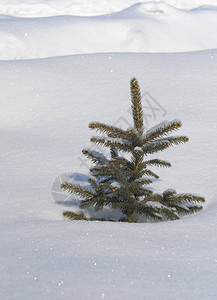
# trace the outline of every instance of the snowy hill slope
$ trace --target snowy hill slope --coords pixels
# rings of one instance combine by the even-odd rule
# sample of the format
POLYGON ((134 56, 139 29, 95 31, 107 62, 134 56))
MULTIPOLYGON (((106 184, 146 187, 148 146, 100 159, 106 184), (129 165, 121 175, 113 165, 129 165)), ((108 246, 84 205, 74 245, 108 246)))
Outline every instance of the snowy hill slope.
MULTIPOLYGON (((7 299, 113 299, 215 299, 217 291, 215 283, 217 279, 216 200, 217 193, 216 186, 217 165, 216 142, 217 50, 200 52, 173 54, 105 54, 83 55, 47 59, 19 61, 0 61, 1 87, 0 135, 1 139, 0 155, 1 159, 0 168, 2 176, 0 184, 1 194, 0 210, 1 226, 1 248, 0 252, 1 280, 0 299, 7 299), (148 119, 147 127, 164 119, 180 118, 183 122, 183 129, 178 133, 188 135, 191 140, 188 144, 173 148, 157 156, 171 161, 173 168, 166 170, 158 170, 161 180, 154 183, 155 190, 160 192, 166 188, 173 187, 179 192, 194 192, 202 194, 207 198, 207 205, 202 213, 182 220, 157 224, 122 224, 90 222, 62 222, 61 211, 67 208, 72 209, 70 203, 55 203, 51 196, 52 183, 58 175, 67 172, 76 172, 87 174, 88 170, 81 162, 81 149, 87 146, 90 135, 87 125, 90 121, 97 120, 112 123, 129 121, 129 81, 134 75, 138 78, 143 92, 147 91, 162 107, 154 120, 153 116, 148 119)), ((147 113, 151 114, 150 110, 146 108, 147 113)))
POLYGON ((217 48, 217 36, 213 34, 214 30, 217 26, 217 7, 211 6, 203 6, 199 8, 190 10, 183 10, 177 9, 163 2, 151 2, 147 3, 138 3, 122 11, 107 15, 87 17, 65 16, 58 16, 46 18, 21 18, 6 16, 0 16, 0 60, 28 59, 59 56, 86 53, 119 52, 177 52, 203 50, 217 48))
MULTIPOLYGON (((0 7, 1 14, 8 15, 23 17, 40 17, 60 15, 73 15, 92 16, 111 13, 123 10, 132 5, 139 2, 136 0, 99 0, 78 0, 42 0, 1 0, 0 7)), ((190 9, 198 7, 204 5, 210 5, 217 6, 216 0, 174 0, 165 0, 164 2, 177 8, 182 9, 190 9)), ((159 2, 159 0, 154 0, 150 1, 146 0, 140 2, 159 2)))

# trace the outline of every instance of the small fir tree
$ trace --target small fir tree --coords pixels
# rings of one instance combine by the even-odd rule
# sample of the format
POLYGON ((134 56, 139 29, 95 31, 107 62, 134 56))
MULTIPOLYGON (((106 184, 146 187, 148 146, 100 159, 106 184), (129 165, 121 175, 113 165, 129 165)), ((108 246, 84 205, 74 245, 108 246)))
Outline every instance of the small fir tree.
MULTIPOLYGON (((162 167, 170 167, 171 165, 168 161, 157 159, 146 160, 147 156, 164 150, 174 145, 188 142, 188 137, 184 136, 169 136, 170 133, 179 129, 182 125, 181 120, 164 121, 148 130, 144 131, 143 118, 143 113, 140 88, 137 81, 134 77, 131 81, 131 104, 133 120, 133 127, 126 130, 110 125, 98 122, 93 122, 89 124, 89 128, 97 131, 105 135, 104 137, 95 136, 90 139, 92 143, 106 147, 110 149, 110 157, 108 158, 101 153, 91 150, 85 149, 82 151, 85 156, 91 160, 94 166, 90 168, 90 173, 89 182, 91 187, 87 188, 80 185, 65 183, 61 185, 61 188, 77 195, 81 197, 80 209, 92 206, 98 211, 107 206, 121 211, 125 217, 119 221, 138 222, 140 216, 144 215, 147 220, 173 220, 178 219, 183 215, 196 212, 202 209, 202 202, 206 202, 203 197, 191 194, 177 194, 175 190, 169 189, 160 194, 154 193, 148 187, 152 182, 152 178, 159 178, 159 176, 148 168, 153 166, 162 167), (127 153, 126 157, 119 156, 120 152, 127 153)), ((79 215, 68 211, 62 214, 67 218, 77 220, 97 220, 92 218, 88 218, 83 214, 79 215)))

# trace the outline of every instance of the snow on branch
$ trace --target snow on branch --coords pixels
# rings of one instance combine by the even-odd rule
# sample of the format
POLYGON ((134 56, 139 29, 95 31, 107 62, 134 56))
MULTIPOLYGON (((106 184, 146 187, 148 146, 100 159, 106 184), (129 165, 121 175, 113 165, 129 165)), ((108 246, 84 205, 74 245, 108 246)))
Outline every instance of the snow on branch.
POLYGON ((161 137, 167 135, 173 131, 176 130, 182 126, 182 124, 180 120, 178 119, 176 119, 172 121, 164 121, 158 124, 147 131, 146 132, 143 137, 143 142, 148 142, 146 141, 154 140, 159 137, 161 137))

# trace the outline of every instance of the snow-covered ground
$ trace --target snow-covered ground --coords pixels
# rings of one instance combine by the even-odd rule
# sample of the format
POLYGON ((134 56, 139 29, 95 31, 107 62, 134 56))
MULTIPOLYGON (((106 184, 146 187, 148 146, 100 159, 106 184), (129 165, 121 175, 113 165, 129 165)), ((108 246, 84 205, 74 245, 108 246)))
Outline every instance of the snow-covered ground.
MULTIPOLYGON (((28 17, 41 17, 59 15, 72 15, 91 16, 98 15, 107 14, 119 11, 125 9, 134 4, 140 2, 136 0, 80 0, 42 0, 44 1, 36 0, 1 0, 0 7, 1 14, 17 16, 28 17)), ((190 10, 188 9, 196 8, 200 6, 207 5, 217 6, 216 0, 165 0, 164 2, 177 8, 190 10)), ((154 3, 161 1, 157 0, 152 0, 150 6, 154 5, 154 3)), ((151 2, 146 0, 141 2, 151 2)))
POLYGON ((181 10, 162 2, 149 2, 145 3, 137 3, 121 11, 99 16, 56 16, 48 17, 28 18, 9 16, 0 16, 0 59, 5 60, 9 60, 41 58, 77 54, 112 52, 178 52, 211 49, 217 48, 217 37, 214 33, 217 26, 217 6, 203 6, 189 10, 181 10))
MULTIPOLYGON (((1 190, 0 213, 1 242, 0 247, 0 299, 181 299, 217 299, 217 293, 217 210, 216 197, 217 157, 216 153, 217 143, 216 99, 217 91, 217 50, 206 50, 217 47, 217 41, 215 32, 217 11, 215 6, 196 8, 195 1, 168 1, 164 3, 149 3, 132 5, 137 1, 85 1, 59 0, 41 1, 2 0, 0 6, 1 13, 0 20, 0 67, 1 88, 0 133, 1 141, 0 154, 1 190), (134 224, 102 222, 74 222, 64 221, 61 214, 64 209, 76 208, 77 202, 61 201, 66 194, 58 194, 55 184, 59 182, 63 173, 82 173, 83 178, 88 172, 80 150, 88 146, 91 133, 88 129, 88 123, 95 120, 127 126, 130 121, 129 109, 130 105, 129 80, 136 76, 142 88, 145 111, 147 115, 147 127, 165 119, 181 118, 184 127, 178 133, 188 135, 190 142, 185 145, 178 146, 157 155, 172 162, 173 168, 158 170, 161 180, 154 182, 154 191, 161 192, 168 188, 174 188, 179 192, 191 192, 205 195, 207 202, 202 213, 173 222, 134 224), (148 101, 158 110, 155 116, 148 106, 148 101), (84 15, 89 17, 60 16, 64 14, 84 15), (112 14, 105 16, 95 16, 103 13, 112 14)), ((197 1, 198 5, 217 5, 216 1, 197 1)))

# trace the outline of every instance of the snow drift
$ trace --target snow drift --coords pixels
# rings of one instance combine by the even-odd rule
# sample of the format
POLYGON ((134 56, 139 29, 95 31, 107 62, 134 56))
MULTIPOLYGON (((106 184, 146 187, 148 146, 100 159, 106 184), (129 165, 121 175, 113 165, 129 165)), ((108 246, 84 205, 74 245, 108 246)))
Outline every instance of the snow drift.
POLYGON ((68 16, 59 16, 44 18, 22 18, 7 16, 0 16, 0 60, 30 59, 87 53, 118 52, 177 52, 201 50, 217 48, 217 36, 213 34, 213 30, 217 25, 217 8, 206 6, 190 10, 183 10, 177 9, 163 2, 151 2, 147 3, 138 3, 122 11, 116 13, 99 16, 88 17, 68 16))
MULTIPOLYGON (((113 13, 124 9, 140 1, 134 0, 95 0, 78 0, 60 0, 25 0, 27 1, 19 0, 1 0, 0 6, 0 10, 2 14, 23 17, 40 17, 60 15, 75 15, 90 16, 113 13)), ((188 1, 180 0, 165 0, 164 2, 173 6, 180 9, 190 9, 198 7, 204 5, 210 5, 217 6, 216 0, 186 0, 188 1)), ((159 0, 152 0, 151 3, 155 2, 159 2, 159 0)), ((146 0, 141 2, 151 2, 146 0)))

